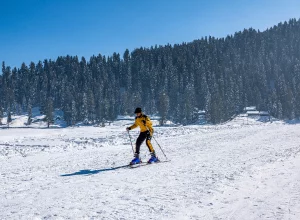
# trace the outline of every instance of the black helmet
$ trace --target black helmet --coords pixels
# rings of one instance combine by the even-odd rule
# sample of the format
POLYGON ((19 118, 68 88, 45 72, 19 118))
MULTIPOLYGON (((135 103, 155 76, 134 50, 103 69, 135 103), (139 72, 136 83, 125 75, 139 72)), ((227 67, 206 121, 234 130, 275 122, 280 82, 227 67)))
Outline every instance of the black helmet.
POLYGON ((138 107, 139 108, 136 108, 134 113, 142 113, 142 109, 138 107))

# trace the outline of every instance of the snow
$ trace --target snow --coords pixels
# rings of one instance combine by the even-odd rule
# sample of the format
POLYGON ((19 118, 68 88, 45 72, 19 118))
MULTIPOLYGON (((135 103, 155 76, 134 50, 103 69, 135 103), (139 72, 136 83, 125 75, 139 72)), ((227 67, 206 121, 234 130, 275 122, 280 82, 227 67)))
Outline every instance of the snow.
POLYGON ((206 113, 206 111, 204 110, 199 110, 198 113, 200 115, 205 115, 206 113))
POLYGON ((117 120, 133 120, 136 118, 134 116, 124 115, 126 116, 120 115, 118 115, 117 118, 117 120))
POLYGON ((260 111, 259 114, 262 115, 268 116, 269 114, 269 112, 267 111, 260 111))
MULTIPOLYGON (((36 107, 32 109, 32 121, 31 125, 27 125, 28 119, 28 114, 24 113, 20 115, 12 115, 12 121, 9 125, 9 127, 14 128, 46 128, 47 126, 47 122, 43 121, 44 117, 46 116, 40 113, 40 107, 36 107)), ((58 128, 65 127, 67 126, 65 121, 63 119, 63 111, 55 109, 54 114, 54 123, 49 126, 53 128, 58 128)), ((7 126, 7 116, 2 119, 2 124, 4 125, 0 125, 0 128, 6 128, 7 126)))
POLYGON ((256 111, 256 106, 248 106, 250 107, 246 107, 245 106, 244 111, 256 111))
POLYGON ((251 115, 259 115, 261 113, 258 111, 247 111, 246 114, 251 115))
MULTIPOLYGON (((128 135, 124 128, 133 122, 127 121, 116 121, 105 127, 92 127, 37 129, 4 129, 0 131, 0 219, 179 219, 300 219, 300 124, 277 121, 270 123, 263 123, 253 119, 247 119, 247 123, 239 118, 222 125, 217 125, 166 127, 155 127, 155 138, 160 143, 171 162, 145 166, 135 169, 123 168, 132 158, 132 152, 128 135)), ((144 144, 141 149, 142 160, 146 161, 150 157, 144 144)), ((165 159, 154 140, 154 146, 160 158, 165 159)), ((131 135, 136 138, 139 130, 132 130, 131 135)))

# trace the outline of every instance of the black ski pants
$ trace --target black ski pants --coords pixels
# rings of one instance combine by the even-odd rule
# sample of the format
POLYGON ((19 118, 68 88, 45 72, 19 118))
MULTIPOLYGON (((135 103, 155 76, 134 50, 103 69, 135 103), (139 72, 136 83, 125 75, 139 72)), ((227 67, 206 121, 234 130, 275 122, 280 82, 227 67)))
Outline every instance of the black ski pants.
POLYGON ((137 139, 136 144, 136 151, 135 153, 139 154, 140 152, 140 147, 142 143, 146 140, 146 144, 150 152, 154 153, 154 149, 151 143, 151 137, 148 131, 144 131, 146 132, 140 132, 140 133, 137 139))

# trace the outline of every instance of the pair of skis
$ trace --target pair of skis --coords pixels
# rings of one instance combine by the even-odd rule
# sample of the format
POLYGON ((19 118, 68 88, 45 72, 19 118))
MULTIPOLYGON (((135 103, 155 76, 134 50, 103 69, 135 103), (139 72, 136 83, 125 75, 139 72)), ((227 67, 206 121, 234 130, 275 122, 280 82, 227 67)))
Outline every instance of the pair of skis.
POLYGON ((165 160, 167 161, 160 161, 153 163, 143 162, 136 164, 131 165, 130 163, 128 166, 130 168, 137 168, 142 166, 153 165, 163 163, 170 162, 170 160, 165 160))

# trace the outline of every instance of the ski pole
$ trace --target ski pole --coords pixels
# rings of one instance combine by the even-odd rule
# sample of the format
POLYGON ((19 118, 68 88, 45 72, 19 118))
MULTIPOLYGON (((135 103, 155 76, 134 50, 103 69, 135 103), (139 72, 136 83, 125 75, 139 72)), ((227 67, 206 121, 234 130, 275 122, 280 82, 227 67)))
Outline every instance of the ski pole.
MULTIPOLYGON (((159 143, 157 141, 154 137, 155 136, 152 136, 155 141, 164 155, 167 161, 168 160, 169 160, 163 150, 159 143)), ((151 133, 149 129, 147 128, 149 127, 146 127, 149 133, 151 133)), ((145 124, 145 126, 146 126, 146 125, 145 124)))
POLYGON ((128 130, 128 133, 130 140, 132 148, 133 153, 134 155, 134 148, 132 142, 131 136, 128 130))
POLYGON ((164 155, 167 161, 168 160, 169 160, 164 152, 162 148, 155 138, 153 136, 153 138, 157 144, 164 155))

